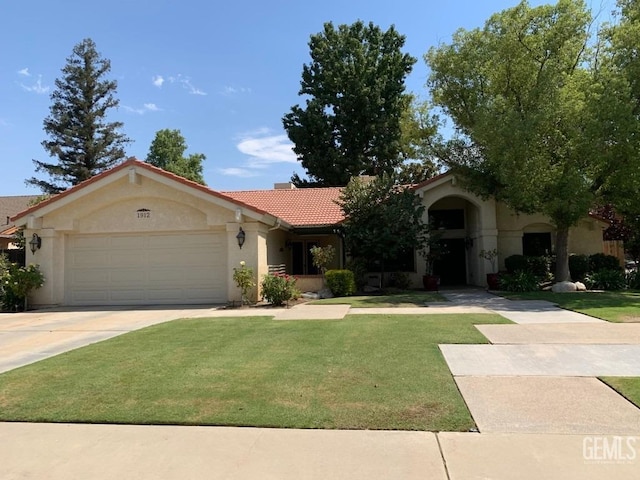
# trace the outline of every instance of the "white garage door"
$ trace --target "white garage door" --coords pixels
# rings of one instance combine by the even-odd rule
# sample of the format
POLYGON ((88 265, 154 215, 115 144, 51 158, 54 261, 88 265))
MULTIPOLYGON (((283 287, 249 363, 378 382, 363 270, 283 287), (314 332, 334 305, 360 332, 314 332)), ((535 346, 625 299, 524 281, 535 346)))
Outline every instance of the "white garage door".
POLYGON ((143 305, 166 304, 200 304, 221 303, 226 301, 226 251, 223 234, 201 233, 183 234, 168 233, 164 234, 106 235, 77 235, 68 237, 65 260, 66 303, 72 305, 143 305))

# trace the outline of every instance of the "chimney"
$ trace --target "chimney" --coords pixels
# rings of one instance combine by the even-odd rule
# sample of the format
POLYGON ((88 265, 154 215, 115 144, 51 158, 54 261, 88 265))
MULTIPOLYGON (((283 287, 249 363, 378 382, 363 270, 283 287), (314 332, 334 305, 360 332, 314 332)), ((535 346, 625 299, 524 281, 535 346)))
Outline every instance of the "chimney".
POLYGON ((291 182, 287 182, 283 183, 274 183, 274 189, 277 190, 287 190, 296 189, 297 187, 291 182))

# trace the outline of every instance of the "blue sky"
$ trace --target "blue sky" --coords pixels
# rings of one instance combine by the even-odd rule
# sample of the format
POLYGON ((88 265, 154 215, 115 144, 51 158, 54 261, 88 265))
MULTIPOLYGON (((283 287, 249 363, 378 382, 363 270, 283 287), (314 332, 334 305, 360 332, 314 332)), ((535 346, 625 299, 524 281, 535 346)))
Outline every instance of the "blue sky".
MULTIPOLYGON (((0 7, 0 43, 3 47, 0 57, 0 157, 2 166, 0 195, 39 194, 38 190, 25 185, 24 180, 35 174, 32 159, 51 161, 40 144, 46 138, 41 125, 48 114, 54 83, 76 43, 90 36, 103 56, 111 60, 111 78, 118 81, 119 110, 111 112, 110 119, 124 122, 124 131, 134 142, 127 148, 127 154, 144 160, 156 132, 163 128, 180 129, 189 146, 187 153, 205 153, 205 181, 216 190, 270 189, 274 182, 288 181, 294 171, 303 174, 280 121, 295 103, 303 103, 298 94, 303 63, 309 62, 309 35, 320 32, 325 21, 350 24, 357 20, 371 21, 385 29, 393 24, 399 32, 407 37, 404 50, 419 59, 407 81, 407 90, 425 97, 426 66, 422 57, 429 47, 449 41, 455 29, 480 27, 491 14, 517 4, 515 0, 451 0, 444 2, 409 0, 324 0, 317 2, 286 0, 225 2, 150 0, 113 0, 109 2, 35 0, 6 2, 0 7)), ((607 12, 613 8, 613 0, 603 0, 607 12)))

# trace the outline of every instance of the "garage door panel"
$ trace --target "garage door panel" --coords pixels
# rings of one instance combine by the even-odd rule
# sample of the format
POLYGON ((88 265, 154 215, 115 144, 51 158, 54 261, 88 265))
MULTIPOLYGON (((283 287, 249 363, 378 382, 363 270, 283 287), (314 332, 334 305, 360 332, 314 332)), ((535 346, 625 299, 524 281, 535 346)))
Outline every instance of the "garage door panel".
POLYGON ((144 248, 145 244, 145 236, 112 236, 108 246, 113 250, 117 250, 119 249, 126 250, 130 250, 134 249, 138 250, 144 248))
POLYGON ((115 266, 108 269, 109 274, 109 278, 107 286, 114 288, 116 288, 120 285, 144 285, 147 278, 146 272, 136 269, 127 268, 119 269, 115 266))
POLYGON ((71 282, 75 284, 89 286, 89 285, 98 286, 102 286, 108 284, 110 279, 110 275, 108 271, 90 271, 81 270, 77 271, 73 271, 72 274, 71 282))
POLYGON ((105 305, 109 304, 109 296, 107 291, 103 290, 97 290, 87 290, 75 291, 71 293, 70 303, 77 305, 105 305))
POLYGON ((117 235, 107 236, 70 236, 67 243, 65 284, 67 303, 75 305, 114 305, 204 303, 218 303, 226 301, 226 254, 223 234, 201 233, 191 234, 178 233, 172 234, 117 235))
POLYGON ((89 251, 76 251, 71 253, 70 262, 73 266, 84 268, 90 268, 103 265, 109 261, 110 256, 108 252, 97 252, 93 253, 89 251))
POLYGON ((110 289, 109 295, 110 303, 115 302, 143 302, 145 299, 145 291, 141 289, 110 289))

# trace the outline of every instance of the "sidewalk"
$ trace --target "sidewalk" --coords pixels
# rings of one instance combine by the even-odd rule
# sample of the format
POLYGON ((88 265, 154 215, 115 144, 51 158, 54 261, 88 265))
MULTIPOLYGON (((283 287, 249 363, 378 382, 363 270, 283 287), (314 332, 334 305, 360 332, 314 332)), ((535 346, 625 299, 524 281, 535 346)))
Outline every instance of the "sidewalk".
POLYGON ((0 423, 0 477, 4 480, 32 479, 61 480, 87 479, 96 480, 189 480, 212 479, 237 480, 463 480, 477 479, 508 480, 599 480, 603 479, 636 480, 640 469, 637 457, 640 439, 619 441, 610 436, 581 435, 462 433, 264 429, 258 428, 37 424, 0 423), (609 447, 611 454, 603 455, 604 443, 609 447))

